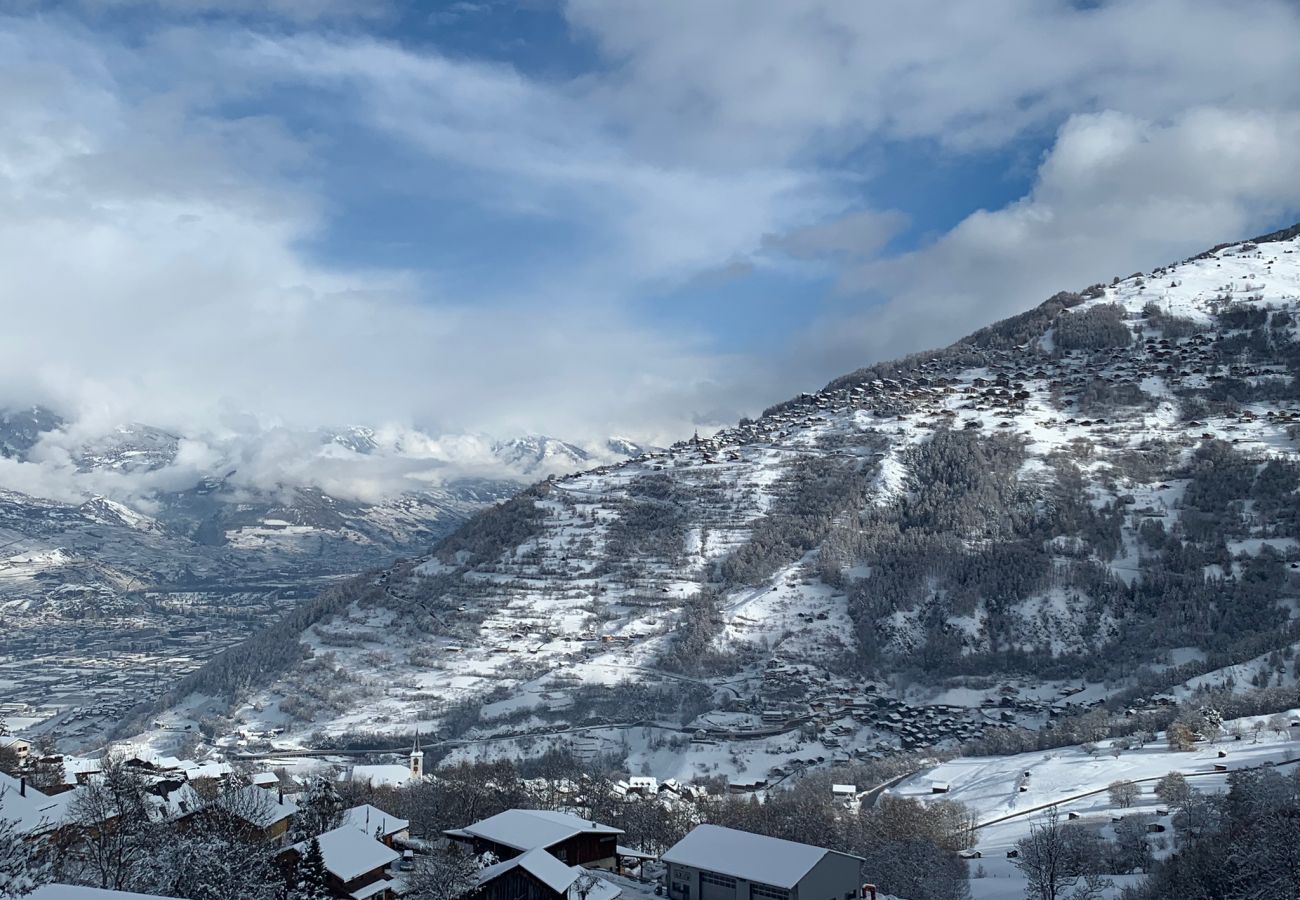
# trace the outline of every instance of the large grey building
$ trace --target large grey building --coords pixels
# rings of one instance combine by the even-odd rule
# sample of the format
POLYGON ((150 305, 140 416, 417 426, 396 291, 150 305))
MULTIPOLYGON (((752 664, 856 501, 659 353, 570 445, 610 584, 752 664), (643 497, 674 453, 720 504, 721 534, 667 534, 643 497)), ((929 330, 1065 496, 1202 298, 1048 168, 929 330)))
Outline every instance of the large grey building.
POLYGON ((713 825, 699 825, 661 857, 667 865, 667 886, 670 900, 853 900, 861 895, 863 859, 845 853, 713 825))

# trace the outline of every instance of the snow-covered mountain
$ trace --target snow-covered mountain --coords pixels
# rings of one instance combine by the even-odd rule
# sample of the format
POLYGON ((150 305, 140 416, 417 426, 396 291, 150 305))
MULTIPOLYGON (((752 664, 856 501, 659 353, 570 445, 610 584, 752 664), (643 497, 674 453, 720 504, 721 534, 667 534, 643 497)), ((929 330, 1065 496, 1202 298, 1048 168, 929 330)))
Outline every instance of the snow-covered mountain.
POLYGON ((1300 229, 1291 229, 1049 301, 946 348, 855 372, 725 431, 629 461, 544 482, 467 522, 422 560, 321 598, 304 619, 268 632, 182 684, 170 699, 184 707, 190 692, 234 698, 233 728, 285 728, 301 742, 313 733, 440 731, 474 738, 452 755, 538 752, 561 738, 653 768, 660 777, 724 771, 741 782, 777 778, 793 764, 968 738, 1015 723, 1033 727, 1138 683, 1153 689, 1297 642, 1300 601, 1300 460, 1295 449, 1300 417, 1300 229), (274 683, 250 695, 230 683, 229 671, 274 673, 274 683))
MULTIPOLYGON (((554 438, 523 438, 494 443, 475 436, 436 439, 410 429, 383 431, 357 425, 303 433, 280 430, 246 436, 183 435, 138 422, 89 432, 44 407, 0 412, 0 449, 13 465, 0 473, 4 515, 0 523, 0 544, 23 557, 33 575, 49 550, 81 554, 132 572, 134 584, 165 587, 179 581, 191 585, 210 580, 227 584, 290 576, 316 579, 373 568, 399 557, 422 553, 477 509, 502 501, 539 475, 567 472, 622 456, 613 447, 590 451, 554 438)), ((29 578, 0 578, 0 597, 34 600, 29 578)), ((61 565, 42 572, 41 590, 60 581, 61 565)))
POLYGON ((591 458, 591 453, 577 445, 546 436, 526 436, 495 443, 492 448, 493 454, 507 466, 529 474, 546 474, 557 469, 567 472, 586 465, 591 458))

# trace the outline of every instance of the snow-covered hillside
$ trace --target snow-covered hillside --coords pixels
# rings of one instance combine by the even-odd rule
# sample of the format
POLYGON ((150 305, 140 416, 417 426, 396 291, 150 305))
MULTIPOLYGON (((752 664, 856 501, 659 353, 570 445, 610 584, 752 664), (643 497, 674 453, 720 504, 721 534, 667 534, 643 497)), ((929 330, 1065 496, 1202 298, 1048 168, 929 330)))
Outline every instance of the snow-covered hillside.
MULTIPOLYGON (((274 428, 259 433, 179 434, 139 423, 98 429, 89 424, 68 422, 42 407, 0 413, 0 706, 11 705, 82 743, 92 742, 133 704, 162 690, 168 679, 181 676, 342 576, 391 565, 395 559, 421 555, 473 513, 507 499, 541 472, 571 471, 588 460, 503 458, 483 436, 432 437, 412 429, 337 428, 303 432, 274 428)), ((624 459, 617 449, 601 447, 599 459, 624 459)))
MULTIPOLYGON (((1008 855, 1052 807, 1062 820, 1099 833, 1112 841, 1116 825, 1129 818, 1142 823, 1154 855, 1160 859, 1171 853, 1177 840, 1176 805, 1154 793, 1158 782, 1171 773, 1183 774, 1191 788, 1206 794, 1226 793, 1233 772, 1270 769, 1291 778, 1300 762, 1300 709, 1267 716, 1248 716, 1223 722, 1223 734, 1212 740, 1197 741, 1191 750, 1172 751, 1162 733, 1139 747, 1126 740, 1101 741, 1088 746, 1067 746, 1048 751, 999 756, 959 758, 926 768, 885 792, 891 795, 922 800, 945 799, 963 802, 975 817, 977 841, 967 854, 981 875, 970 882, 974 900, 1008 900, 1025 896, 1025 878, 1008 855), (1132 796, 1112 795, 1110 787, 1117 782, 1132 782, 1132 796)), ((1112 875, 1110 879, 1122 885, 1142 876, 1112 875)))
POLYGON ((1050 301, 948 348, 855 373, 724 431, 614 466, 550 480, 468 523, 419 564, 387 572, 360 601, 295 636, 311 654, 235 709, 231 730, 286 729, 289 743, 317 733, 442 731, 454 758, 535 752, 563 740, 666 776, 725 774, 737 781, 773 783, 796 767, 968 739, 1015 724, 1033 729, 1136 684, 1181 681, 1294 643, 1300 530, 1295 512, 1300 475, 1294 436, 1300 410, 1293 369, 1300 361, 1300 245, 1294 229, 1050 301))

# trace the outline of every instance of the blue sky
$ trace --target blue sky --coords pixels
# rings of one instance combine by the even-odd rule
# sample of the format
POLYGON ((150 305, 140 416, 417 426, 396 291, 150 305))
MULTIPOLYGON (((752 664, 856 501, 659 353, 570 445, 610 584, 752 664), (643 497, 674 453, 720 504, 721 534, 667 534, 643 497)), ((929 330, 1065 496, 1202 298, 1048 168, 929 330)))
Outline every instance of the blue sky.
POLYGON ((872 361, 944 343, 1050 296, 1300 218, 1300 90, 1293 73, 1300 18, 1294 2, 990 0, 980 4, 754 0, 393 3, 346 0, 70 0, 0 5, 0 108, 10 126, 0 145, 0 262, 12 276, 3 296, 6 403, 41 398, 82 415, 219 422, 248 413, 273 421, 415 423, 436 431, 544 432, 587 440, 614 433, 661 441, 725 423, 872 361))

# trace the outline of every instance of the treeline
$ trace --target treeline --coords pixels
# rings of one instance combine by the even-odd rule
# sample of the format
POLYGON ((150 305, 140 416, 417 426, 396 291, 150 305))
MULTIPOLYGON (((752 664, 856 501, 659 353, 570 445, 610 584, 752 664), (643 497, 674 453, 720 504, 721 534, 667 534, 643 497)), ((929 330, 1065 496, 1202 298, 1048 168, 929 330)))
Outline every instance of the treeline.
POLYGON ((1060 351, 1083 350, 1097 350, 1128 347, 1133 341, 1133 334, 1124 317, 1124 308, 1118 304, 1104 303, 1095 305, 1081 312, 1065 312, 1055 320, 1053 334, 1055 348, 1060 351))
POLYGON ((1238 897, 1253 900, 1293 900, 1300 895, 1300 767, 1292 767, 1289 774, 1277 769, 1243 770, 1229 773, 1227 794, 1202 794, 1192 788, 1178 791, 1174 824, 1179 843, 1174 853, 1154 864, 1146 881, 1121 893, 1122 900, 1183 900, 1190 897, 1238 897))
POLYGON ((443 539, 434 549, 435 556, 446 565, 473 565, 497 560, 503 554, 520 546, 541 533, 545 515, 535 502, 549 494, 549 484, 540 482, 498 505, 473 516, 459 528, 443 539))

